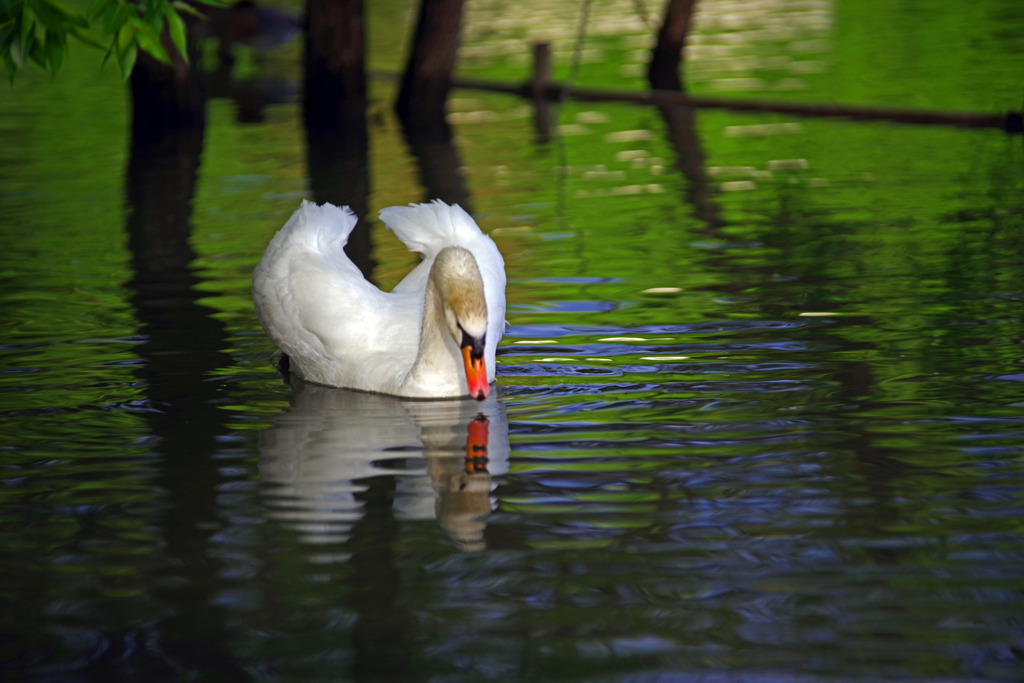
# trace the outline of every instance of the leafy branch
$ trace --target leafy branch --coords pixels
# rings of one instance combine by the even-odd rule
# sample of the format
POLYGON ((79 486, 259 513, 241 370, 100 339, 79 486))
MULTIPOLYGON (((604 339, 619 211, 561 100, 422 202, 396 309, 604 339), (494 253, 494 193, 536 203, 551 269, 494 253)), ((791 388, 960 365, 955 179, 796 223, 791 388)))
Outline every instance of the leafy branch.
MULTIPOLYGON (((58 71, 67 53, 69 36, 82 43, 106 51, 104 62, 112 55, 116 56, 124 80, 130 75, 140 50, 169 65, 172 60, 170 49, 175 50, 179 58, 187 62, 186 29, 182 14, 191 14, 202 19, 201 13, 181 0, 139 0, 133 3, 122 0, 92 0, 84 15, 69 8, 58 0, 0 0, 0 54, 12 85, 18 71, 31 62, 54 74, 58 71), (101 39, 97 39, 94 34, 98 27, 101 39)), ((197 0, 205 4, 221 6, 223 0, 197 0)))

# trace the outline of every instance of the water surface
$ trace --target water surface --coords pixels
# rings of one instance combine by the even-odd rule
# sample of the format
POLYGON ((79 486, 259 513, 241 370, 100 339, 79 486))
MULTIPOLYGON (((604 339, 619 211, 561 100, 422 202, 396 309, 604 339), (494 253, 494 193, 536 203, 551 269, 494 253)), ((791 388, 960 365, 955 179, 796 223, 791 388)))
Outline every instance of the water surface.
MULTIPOLYGON (((406 401, 283 382, 251 307, 248 278, 266 243, 310 189, 299 107, 293 98, 265 106, 260 124, 238 123, 236 104, 213 98, 190 197, 173 200, 190 179, 153 161, 145 178, 129 174, 125 99, 116 73, 84 53, 53 79, 27 73, 0 102, 0 265, 3 339, 0 348, 0 440, 1 658, 12 677, 39 680, 841 680, 1010 681, 1024 678, 1024 397, 1020 345, 1024 335, 1024 151, 1019 138, 1000 133, 704 111, 666 118, 657 109, 565 103, 553 142, 537 146, 529 108, 517 100, 461 90, 453 98, 454 140, 433 159, 506 256, 509 306, 496 396, 488 401, 406 401)), ((703 1, 686 72, 693 91, 824 101, 1002 111, 1018 108, 1024 18, 1014 2, 946 3, 927 13, 910 3, 764 2, 749 9, 703 1)), ((509 8, 477 3, 467 16, 464 74, 514 79, 523 76, 522 41, 538 32, 555 41, 562 76, 569 71, 578 8, 538 8, 533 25, 509 8)), ((639 88, 645 25, 635 3, 595 3, 579 83, 639 88)), ((426 199, 427 173, 405 146, 387 105, 392 92, 379 83, 374 89, 369 204, 372 209, 426 199)), ((391 287, 416 260, 375 222, 372 229, 375 280, 391 287)), ((298 46, 284 46, 266 64, 242 55, 241 75, 295 83, 298 46)), ((407 32, 405 7, 371 9, 372 31, 407 32)), ((394 67, 394 48, 377 34, 370 63, 394 67)))

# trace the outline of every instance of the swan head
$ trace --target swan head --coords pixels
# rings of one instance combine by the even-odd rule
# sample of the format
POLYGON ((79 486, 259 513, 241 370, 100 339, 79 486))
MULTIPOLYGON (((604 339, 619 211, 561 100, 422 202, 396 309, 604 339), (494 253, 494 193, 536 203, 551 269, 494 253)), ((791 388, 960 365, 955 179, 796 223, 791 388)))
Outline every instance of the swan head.
POLYGON ((476 260, 468 250, 461 247, 448 247, 439 252, 431 271, 431 276, 439 294, 447 330, 461 351, 470 395, 478 400, 486 399, 490 391, 484 358, 487 323, 487 306, 483 283, 476 260))

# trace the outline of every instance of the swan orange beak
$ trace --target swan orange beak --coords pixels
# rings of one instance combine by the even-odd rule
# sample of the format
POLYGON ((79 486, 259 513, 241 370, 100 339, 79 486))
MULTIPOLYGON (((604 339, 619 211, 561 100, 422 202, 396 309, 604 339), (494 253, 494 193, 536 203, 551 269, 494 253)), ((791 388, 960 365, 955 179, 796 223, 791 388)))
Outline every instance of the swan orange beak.
POLYGON ((484 400, 489 394, 490 388, 487 379, 486 369, 482 355, 473 355, 473 344, 462 345, 462 353, 464 361, 469 393, 474 398, 480 401, 484 400))

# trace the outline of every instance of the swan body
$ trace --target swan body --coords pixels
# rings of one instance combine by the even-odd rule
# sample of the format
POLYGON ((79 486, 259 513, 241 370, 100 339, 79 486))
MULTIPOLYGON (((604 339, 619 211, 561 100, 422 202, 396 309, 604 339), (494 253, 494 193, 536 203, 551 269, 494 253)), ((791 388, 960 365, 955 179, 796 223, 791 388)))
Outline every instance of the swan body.
POLYGON ((495 350, 504 330, 505 286, 504 262, 495 244, 460 206, 435 202, 383 209, 379 217, 422 260, 389 294, 369 283, 343 250, 357 219, 349 208, 304 201, 271 241, 253 275, 254 305, 262 327, 281 351, 289 356, 291 371, 309 382, 406 397, 437 398, 469 395, 481 400, 486 397, 495 374, 495 350))

